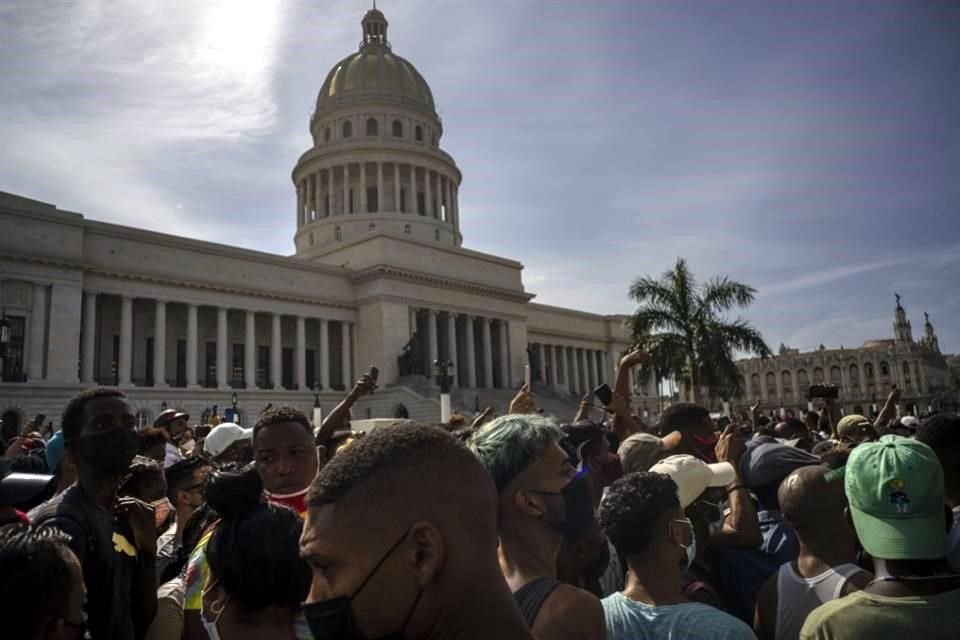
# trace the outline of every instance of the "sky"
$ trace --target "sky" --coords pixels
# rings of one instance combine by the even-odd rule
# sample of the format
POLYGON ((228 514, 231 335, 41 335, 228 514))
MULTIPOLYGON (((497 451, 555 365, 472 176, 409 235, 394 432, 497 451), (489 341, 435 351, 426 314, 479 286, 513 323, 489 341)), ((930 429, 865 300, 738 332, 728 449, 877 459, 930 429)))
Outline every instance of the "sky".
MULTIPOLYGON (((756 302, 743 313, 773 347, 858 346, 866 339, 891 337, 895 292, 900 292, 918 338, 928 310, 945 352, 960 349, 960 2, 870 0, 833 2, 486 0, 380 0, 393 50, 413 63, 431 86, 445 128, 441 145, 463 170, 460 203, 464 247, 522 261, 525 287, 539 302, 600 313, 630 313, 635 307, 626 292, 635 277, 661 274, 683 256, 700 280, 723 274, 757 288, 756 302)), ((293 253, 295 195, 289 172, 310 144, 308 121, 327 70, 358 47, 365 0, 0 0, 0 189, 52 203, 90 218, 286 255, 293 253)))

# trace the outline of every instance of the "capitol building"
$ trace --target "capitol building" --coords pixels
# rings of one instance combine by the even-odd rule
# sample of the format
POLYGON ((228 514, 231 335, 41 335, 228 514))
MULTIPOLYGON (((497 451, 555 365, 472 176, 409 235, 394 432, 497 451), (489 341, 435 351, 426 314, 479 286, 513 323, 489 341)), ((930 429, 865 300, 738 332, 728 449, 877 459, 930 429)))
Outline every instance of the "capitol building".
MULTIPOLYGON (((525 290, 519 261, 465 249, 460 223, 471 211, 459 201, 462 171, 442 146, 443 129, 429 85, 412 64, 392 51, 385 15, 374 8, 363 16, 360 49, 333 65, 320 86, 303 153, 293 164, 290 212, 296 221, 293 256, 282 256, 101 222, 61 207, 0 191, 0 307, 10 332, 3 356, 0 408, 8 433, 39 412, 56 423, 67 399, 85 387, 100 384, 122 387, 146 424, 164 407, 181 407, 197 418, 208 408, 235 409, 247 424, 268 404, 289 404, 308 412, 316 400, 328 412, 354 379, 374 365, 380 369, 379 390, 354 407, 355 418, 404 416, 435 421, 439 417, 438 389, 432 382, 434 361, 452 362, 454 406, 469 412, 478 404, 504 406, 530 366, 537 396, 563 410, 576 395, 612 378, 617 359, 629 344, 623 316, 608 316, 533 303, 534 294, 525 290)), ((656 385, 650 380, 638 391, 656 405, 656 385)))

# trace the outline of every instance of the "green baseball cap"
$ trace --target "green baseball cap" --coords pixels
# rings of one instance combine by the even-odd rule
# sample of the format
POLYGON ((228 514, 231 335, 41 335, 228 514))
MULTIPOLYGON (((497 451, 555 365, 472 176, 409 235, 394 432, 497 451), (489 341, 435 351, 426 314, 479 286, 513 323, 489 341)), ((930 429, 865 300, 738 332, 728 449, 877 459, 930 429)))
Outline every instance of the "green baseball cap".
POLYGON ((845 468, 845 488, 854 525, 863 548, 874 557, 886 559, 937 559, 946 555, 946 523, 944 511, 942 468, 933 450, 922 442, 894 435, 886 435, 876 442, 859 444, 852 452, 845 468))

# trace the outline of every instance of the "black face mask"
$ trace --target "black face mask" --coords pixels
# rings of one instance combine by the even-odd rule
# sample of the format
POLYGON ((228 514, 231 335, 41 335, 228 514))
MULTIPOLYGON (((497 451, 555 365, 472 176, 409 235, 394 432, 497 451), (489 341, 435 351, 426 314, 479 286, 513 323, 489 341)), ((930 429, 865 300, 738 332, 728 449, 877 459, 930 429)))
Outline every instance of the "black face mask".
MULTIPOLYGON (((313 637, 317 640, 348 640, 360 637, 356 631, 352 615, 351 604, 384 563, 409 535, 409 528, 394 545, 385 553, 351 596, 342 596, 303 605, 302 610, 313 637)), ((407 614, 399 631, 384 636, 381 640, 400 640, 407 625, 421 597, 423 591, 421 587, 413 604, 407 614)))
POLYGON ((111 430, 82 437, 76 440, 80 456, 87 461, 101 474, 114 477, 118 477, 124 474, 139 450, 139 440, 136 434, 131 428, 120 427, 111 430))
POLYGON ((594 521, 593 505, 589 485, 586 477, 581 475, 576 477, 566 485, 560 493, 532 490, 532 492, 544 495, 561 496, 564 501, 564 517, 555 521, 547 521, 555 530, 569 540, 576 541, 591 527, 594 521))

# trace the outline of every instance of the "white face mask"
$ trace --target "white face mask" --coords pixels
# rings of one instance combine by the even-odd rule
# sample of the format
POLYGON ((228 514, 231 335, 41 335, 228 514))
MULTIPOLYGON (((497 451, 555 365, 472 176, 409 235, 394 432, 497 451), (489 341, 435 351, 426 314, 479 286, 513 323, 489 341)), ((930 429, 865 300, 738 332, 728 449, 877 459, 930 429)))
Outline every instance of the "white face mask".
POLYGON ((672 521, 686 524, 689 528, 691 536, 691 541, 689 545, 684 545, 678 542, 678 545, 685 550, 686 556, 686 568, 688 571, 693 564, 696 556, 696 540, 695 531, 692 522, 687 518, 674 520, 672 521))

